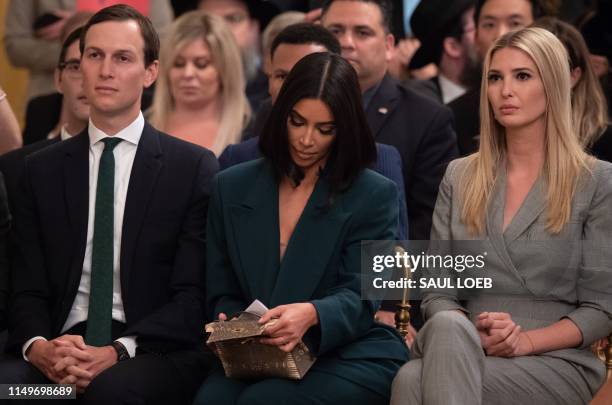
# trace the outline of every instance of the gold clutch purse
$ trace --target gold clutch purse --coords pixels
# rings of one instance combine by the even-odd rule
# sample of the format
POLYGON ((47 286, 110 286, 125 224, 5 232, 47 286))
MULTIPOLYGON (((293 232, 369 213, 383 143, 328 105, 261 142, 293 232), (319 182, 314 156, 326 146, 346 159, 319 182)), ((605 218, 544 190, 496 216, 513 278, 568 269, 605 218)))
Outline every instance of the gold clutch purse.
POLYGON ((262 325, 257 322, 260 317, 252 313, 244 312, 236 319, 225 321, 218 321, 210 323, 205 326, 206 333, 210 333, 207 344, 221 360, 226 376, 239 379, 257 379, 271 377, 299 380, 303 378, 316 359, 311 353, 305 344, 301 342, 290 352, 284 352, 277 347, 260 343, 259 338, 263 336, 266 327, 277 321, 274 319, 267 323, 262 325))

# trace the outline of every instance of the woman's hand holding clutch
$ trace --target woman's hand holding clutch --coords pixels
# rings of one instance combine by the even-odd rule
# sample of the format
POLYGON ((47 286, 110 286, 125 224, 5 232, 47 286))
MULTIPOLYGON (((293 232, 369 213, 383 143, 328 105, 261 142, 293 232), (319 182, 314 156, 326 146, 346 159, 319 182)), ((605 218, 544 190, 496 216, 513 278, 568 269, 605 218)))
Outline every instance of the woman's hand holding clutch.
POLYGON ((278 346, 282 350, 289 353, 301 340, 306 331, 311 327, 318 324, 318 317, 317 312, 313 304, 309 303, 296 303, 294 304, 281 305, 271 309, 264 314, 259 321, 260 324, 264 324, 276 318, 276 322, 266 327, 265 334, 270 337, 260 339, 261 343, 278 346))

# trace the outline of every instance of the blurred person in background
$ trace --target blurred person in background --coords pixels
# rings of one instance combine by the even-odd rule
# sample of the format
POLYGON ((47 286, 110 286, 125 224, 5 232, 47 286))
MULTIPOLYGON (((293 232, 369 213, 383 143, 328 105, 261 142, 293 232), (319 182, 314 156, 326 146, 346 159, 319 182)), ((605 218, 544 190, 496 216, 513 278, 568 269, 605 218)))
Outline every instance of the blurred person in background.
POLYGON ((422 0, 417 7, 411 17, 412 31, 421 44, 410 62, 410 67, 416 69, 434 63, 438 69, 438 75, 426 81, 410 81, 410 87, 439 102, 447 104, 464 94, 468 88, 475 87, 480 76, 480 60, 477 54, 475 45, 474 6, 475 0, 456 0, 450 3, 443 0, 422 0))
POLYGON ((280 13, 280 9, 274 2, 267 0, 199 0, 198 8, 208 13, 222 17, 226 21, 234 35, 241 52, 243 65, 247 84, 246 93, 248 99, 254 112, 258 111, 262 103, 267 97, 267 79, 263 70, 261 34, 273 17, 280 13))
POLYGON ((593 68, 588 48, 580 32, 571 25, 553 17, 545 17, 536 21, 534 25, 548 30, 554 34, 564 45, 568 53, 570 60, 572 92, 572 108, 574 129, 583 147, 600 160, 612 161, 612 129, 609 125, 608 106, 599 80, 593 68))
POLYGON ((271 69, 271 49, 274 39, 282 30, 288 26, 302 22, 304 22, 306 17, 306 13, 297 11, 288 11, 280 14, 273 18, 263 32, 262 37, 263 59, 263 71, 270 81, 271 69))
MULTIPOLYGON (((57 60, 54 75, 55 92, 34 97, 27 103, 25 116, 23 133, 24 145, 36 143, 42 140, 54 138, 58 136, 66 118, 66 114, 62 91, 57 87, 58 71, 57 60)), ((66 50, 65 43, 69 35, 79 27, 83 26, 93 14, 91 11, 81 11, 74 14, 66 20, 61 33, 61 42, 62 46, 58 55, 60 63, 64 61, 66 50)), ((78 58, 80 61, 80 51, 78 51, 78 58)))
POLYGON ((55 130, 41 135, 38 141, 25 146, 0 157, 0 171, 3 171, 11 209, 15 209, 16 197, 20 190, 19 186, 24 169, 24 158, 30 154, 46 147, 77 135, 86 128, 89 118, 90 107, 82 87, 82 75, 80 69, 81 53, 79 47, 79 41, 83 28, 79 27, 68 35, 62 46, 54 75, 56 88, 60 95, 61 111, 61 117, 55 130))
POLYGON ((250 118, 250 107, 244 92, 245 84, 239 48, 228 26, 220 17, 200 11, 192 11, 182 15, 172 25, 167 37, 163 43, 160 55, 160 71, 149 119, 153 126, 176 137, 207 148, 219 155, 227 145, 239 142, 243 131, 250 118))
POLYGON ((580 23, 579 28, 588 46, 593 67, 597 75, 601 80, 608 103, 609 115, 612 115, 612 23, 612 0, 598 0, 594 13, 591 13, 580 23))
MULTIPOLYGON (((6 28, 3 40, 7 55, 10 61, 15 67, 24 68, 29 71, 29 79, 27 95, 28 100, 36 96, 55 92, 53 74, 62 43, 61 36, 64 27, 68 20, 75 12, 86 10, 94 12, 104 7, 118 3, 130 3, 130 0, 99 0, 95 1, 77 0, 10 0, 6 15, 6 28)), ((138 1, 145 4, 149 15, 156 29, 160 30, 172 22, 173 15, 169 0, 149 0, 148 2, 138 1)))

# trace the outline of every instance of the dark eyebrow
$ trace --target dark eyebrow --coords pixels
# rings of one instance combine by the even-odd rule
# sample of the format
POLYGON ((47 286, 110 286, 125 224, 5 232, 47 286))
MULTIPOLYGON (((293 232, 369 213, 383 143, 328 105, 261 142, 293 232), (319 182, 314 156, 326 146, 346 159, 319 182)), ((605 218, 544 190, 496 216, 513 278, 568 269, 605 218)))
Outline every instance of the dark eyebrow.
MULTIPOLYGON (((114 50, 113 49, 112 54, 127 53, 131 54, 135 54, 136 53, 132 50, 128 49, 117 49, 119 50, 114 50)), ((84 49, 86 50, 93 50, 98 52, 105 53, 103 50, 95 46, 89 46, 84 49)))
POLYGON ((367 25, 357 25, 353 27, 353 28, 357 30, 366 30, 373 31, 375 30, 371 27, 367 25))
POLYGON ((525 18, 523 15, 518 13, 515 13, 508 16, 502 16, 504 17, 492 15, 483 15, 478 19, 481 20, 497 20, 495 21, 502 19, 519 19, 524 20, 525 18))
POLYGON ((298 116, 296 117, 302 120, 306 121, 304 117, 299 114, 295 109, 293 109, 290 111, 290 115, 291 114, 298 116))
POLYGON ((134 55, 135 53, 134 51, 127 49, 121 49, 113 51, 113 54, 130 54, 134 55))
MULTIPOLYGON (((307 121, 307 119, 306 119, 294 109, 293 108, 289 113, 298 116, 296 117, 303 121, 307 121)), ((321 122, 314 124, 318 126, 329 125, 335 125, 335 121, 332 120, 332 121, 321 122)))

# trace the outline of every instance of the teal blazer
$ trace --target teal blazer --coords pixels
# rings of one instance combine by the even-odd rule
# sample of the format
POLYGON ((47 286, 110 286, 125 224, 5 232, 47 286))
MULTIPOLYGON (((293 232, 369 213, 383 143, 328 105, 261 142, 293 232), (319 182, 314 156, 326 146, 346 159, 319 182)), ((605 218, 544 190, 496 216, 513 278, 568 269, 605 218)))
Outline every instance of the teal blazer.
POLYGON ((409 357, 404 341, 394 329, 373 321, 379 302, 361 300, 360 244, 362 240, 392 240, 396 237, 398 218, 397 189, 393 182, 370 170, 364 170, 347 191, 335 197, 333 205, 326 209, 329 186, 324 178, 319 179, 287 246, 282 263, 280 259, 278 189, 270 164, 263 158, 234 166, 218 174, 214 181, 208 216, 206 289, 208 316, 214 320, 220 312, 231 315, 246 308, 256 298, 270 308, 287 303, 311 302, 318 312, 319 324, 308 331, 303 339, 320 359, 314 365, 387 395, 390 381, 382 375, 398 371, 391 363, 401 366, 409 357), (378 370, 377 362, 382 364, 378 370))

